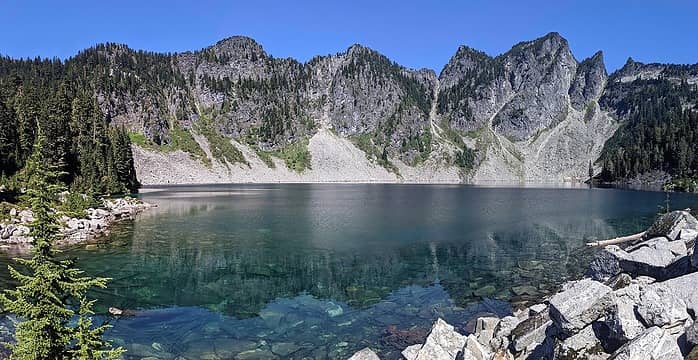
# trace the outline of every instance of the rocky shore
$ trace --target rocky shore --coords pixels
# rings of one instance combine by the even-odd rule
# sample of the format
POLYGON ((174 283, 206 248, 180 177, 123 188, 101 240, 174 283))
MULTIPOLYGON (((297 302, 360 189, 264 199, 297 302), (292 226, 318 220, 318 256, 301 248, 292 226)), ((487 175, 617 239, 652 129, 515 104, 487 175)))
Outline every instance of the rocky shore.
MULTIPOLYGON (((698 307, 698 253, 695 248, 698 235, 698 220, 687 211, 674 211, 659 218, 639 240, 630 243, 607 246, 598 252, 582 279, 565 283, 560 291, 536 304, 505 317, 482 317, 477 319, 475 328, 471 333, 461 334, 451 325, 440 319, 433 326, 425 342, 408 346, 402 353, 406 360, 440 359, 486 360, 553 359, 575 360, 580 359, 656 360, 687 359, 698 359, 698 324, 695 320, 698 307)), ((350 360, 374 360, 380 358, 370 349, 366 348, 353 355, 350 360)))
MULTIPOLYGON (((86 209, 84 218, 69 217, 64 215, 60 217, 62 238, 56 243, 60 246, 72 245, 93 239, 98 236, 108 233, 109 225, 122 220, 132 219, 137 214, 144 210, 156 206, 137 199, 128 197, 115 199, 104 199, 102 207, 86 209)), ((31 248, 32 239, 29 235, 30 230, 29 225, 35 219, 30 209, 20 209, 13 208, 9 213, 9 218, 0 219, 0 250, 6 250, 19 251, 31 248)))

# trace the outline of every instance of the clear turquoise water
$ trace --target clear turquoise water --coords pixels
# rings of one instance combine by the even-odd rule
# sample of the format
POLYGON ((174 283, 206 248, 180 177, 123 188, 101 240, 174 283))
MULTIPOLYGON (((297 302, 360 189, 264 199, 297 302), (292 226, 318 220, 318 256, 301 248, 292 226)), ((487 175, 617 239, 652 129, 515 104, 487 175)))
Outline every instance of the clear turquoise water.
MULTIPOLYGON (((397 358, 401 348, 423 336, 437 317, 442 317, 467 332, 467 321, 482 312, 508 313, 514 307, 539 299, 565 280, 580 276, 593 253, 582 246, 588 241, 641 231, 651 222, 665 196, 661 193, 611 189, 513 188, 419 185, 218 185, 150 189, 141 197, 160 206, 141 215, 136 221, 118 225, 97 249, 74 248, 65 253, 91 274, 113 278, 108 290, 96 292, 103 313, 108 305, 138 311, 135 316, 113 319, 109 336, 128 348, 128 358, 203 358, 345 358, 358 349, 370 346, 386 358, 397 358)), ((698 207, 697 195, 672 194, 673 208, 698 207)), ((10 260, 1 257, 2 268, 10 260)))

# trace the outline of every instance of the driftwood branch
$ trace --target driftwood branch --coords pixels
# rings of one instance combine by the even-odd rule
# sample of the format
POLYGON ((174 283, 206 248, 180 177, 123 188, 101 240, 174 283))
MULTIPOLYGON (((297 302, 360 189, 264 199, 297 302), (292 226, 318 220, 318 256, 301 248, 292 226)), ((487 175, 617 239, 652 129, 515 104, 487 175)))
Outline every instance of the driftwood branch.
POLYGON ((611 239, 592 242, 587 243, 586 246, 590 247, 603 246, 618 244, 632 241, 641 239, 646 233, 644 230, 643 232, 635 234, 611 239))

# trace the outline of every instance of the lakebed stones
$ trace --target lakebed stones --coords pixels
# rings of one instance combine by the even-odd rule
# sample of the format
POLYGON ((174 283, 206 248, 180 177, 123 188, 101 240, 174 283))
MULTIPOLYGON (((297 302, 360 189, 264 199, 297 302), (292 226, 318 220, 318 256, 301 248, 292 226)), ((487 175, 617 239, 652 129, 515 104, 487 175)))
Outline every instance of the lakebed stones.
POLYGON ((553 296, 550 300, 550 317, 560 331, 568 335, 575 333, 600 318, 612 304, 614 295, 611 288, 599 282, 589 279, 584 279, 566 284, 561 292, 553 296))

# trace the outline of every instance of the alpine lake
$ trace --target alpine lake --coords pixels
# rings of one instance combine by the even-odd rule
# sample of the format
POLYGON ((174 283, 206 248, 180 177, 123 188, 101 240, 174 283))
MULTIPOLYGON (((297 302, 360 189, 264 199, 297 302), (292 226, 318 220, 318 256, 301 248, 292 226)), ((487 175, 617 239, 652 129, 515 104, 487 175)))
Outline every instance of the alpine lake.
MULTIPOLYGON (((146 188, 139 197, 158 206, 141 214, 135 220, 116 224, 110 234, 93 243, 66 249, 61 256, 72 257, 87 274, 112 278, 107 289, 96 291, 98 320, 112 324, 107 337, 127 349, 126 359, 344 359, 368 345, 384 359, 398 359, 403 348, 426 337, 433 322, 440 317, 464 332, 472 330, 472 318, 484 313, 509 314, 516 308, 538 302, 565 280, 581 277, 595 250, 586 248, 584 243, 639 232, 649 226, 666 199, 665 193, 621 189, 439 185, 272 184, 268 185, 217 185, 146 188), (108 306, 128 310, 129 316, 107 317, 108 306)), ((675 209, 698 207, 698 195, 671 193, 670 206, 675 209)), ((0 287, 11 286, 6 265, 12 264, 11 255, 0 255, 0 287)), ((10 329, 11 321, 6 317, 2 320, 10 329)))

